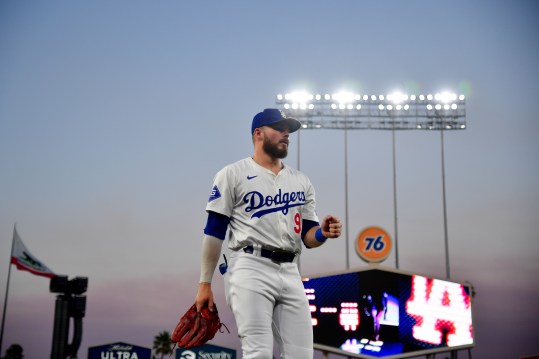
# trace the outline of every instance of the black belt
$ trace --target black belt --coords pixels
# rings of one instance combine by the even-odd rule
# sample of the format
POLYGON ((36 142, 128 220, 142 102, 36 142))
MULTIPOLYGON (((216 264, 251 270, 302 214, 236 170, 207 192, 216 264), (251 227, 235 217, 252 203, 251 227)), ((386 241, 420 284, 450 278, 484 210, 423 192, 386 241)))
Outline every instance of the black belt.
MULTIPOLYGON (((261 248, 260 256, 270 259, 273 261, 278 263, 291 262, 294 260, 295 256, 294 252, 278 251, 273 251, 265 248, 261 248)), ((252 244, 243 248, 244 253, 254 254, 254 248, 252 244)))

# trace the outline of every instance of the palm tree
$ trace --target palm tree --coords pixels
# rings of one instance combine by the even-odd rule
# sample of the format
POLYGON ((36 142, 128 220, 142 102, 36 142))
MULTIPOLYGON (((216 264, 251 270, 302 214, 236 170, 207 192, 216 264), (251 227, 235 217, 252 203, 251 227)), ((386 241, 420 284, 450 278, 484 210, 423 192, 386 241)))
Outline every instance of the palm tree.
POLYGON ((163 359, 164 355, 168 354, 172 354, 173 350, 172 346, 171 345, 171 341, 169 332, 165 331, 161 331, 154 339, 153 345, 153 349, 154 349, 156 354, 161 354, 161 359, 163 359))
POLYGON ((7 359, 20 359, 24 358, 23 351, 23 347, 18 344, 12 344, 6 351, 6 355, 2 358, 7 359))

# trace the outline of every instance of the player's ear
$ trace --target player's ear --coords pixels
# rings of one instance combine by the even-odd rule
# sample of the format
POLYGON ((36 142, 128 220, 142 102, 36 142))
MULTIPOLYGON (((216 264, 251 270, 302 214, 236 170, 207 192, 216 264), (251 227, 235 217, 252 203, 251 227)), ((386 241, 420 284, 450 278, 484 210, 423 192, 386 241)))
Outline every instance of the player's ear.
POLYGON ((257 137, 261 136, 261 135, 263 132, 261 128, 255 128, 254 132, 253 133, 253 139, 257 137))
POLYGON ((252 134, 252 141, 254 145, 255 141, 255 140, 257 136, 257 134, 260 130, 259 128, 255 128, 252 134))

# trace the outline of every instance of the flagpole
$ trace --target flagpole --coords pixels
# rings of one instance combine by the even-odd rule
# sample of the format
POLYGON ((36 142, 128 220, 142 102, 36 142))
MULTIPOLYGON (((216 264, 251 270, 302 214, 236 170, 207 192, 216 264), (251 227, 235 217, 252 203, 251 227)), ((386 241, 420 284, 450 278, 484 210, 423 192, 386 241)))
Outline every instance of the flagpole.
POLYGON ((10 256, 8 263, 8 277, 6 286, 4 303, 3 308, 3 313, 0 334, 0 356, 2 356, 2 350, 3 338, 5 321, 9 290, 10 283, 11 269, 11 258, 13 255, 13 245, 15 236, 16 226, 15 224, 14 226, 14 234, 13 236, 11 249, 10 256))

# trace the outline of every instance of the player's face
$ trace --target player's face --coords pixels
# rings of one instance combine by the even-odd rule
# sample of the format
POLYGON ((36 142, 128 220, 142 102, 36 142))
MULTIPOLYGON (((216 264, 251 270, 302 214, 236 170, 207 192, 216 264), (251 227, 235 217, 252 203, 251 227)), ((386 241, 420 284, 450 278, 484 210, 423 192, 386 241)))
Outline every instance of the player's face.
POLYGON ((269 155, 274 158, 282 159, 286 157, 288 152, 289 136, 289 129, 285 126, 265 126, 264 132, 263 147, 264 151, 269 155))

